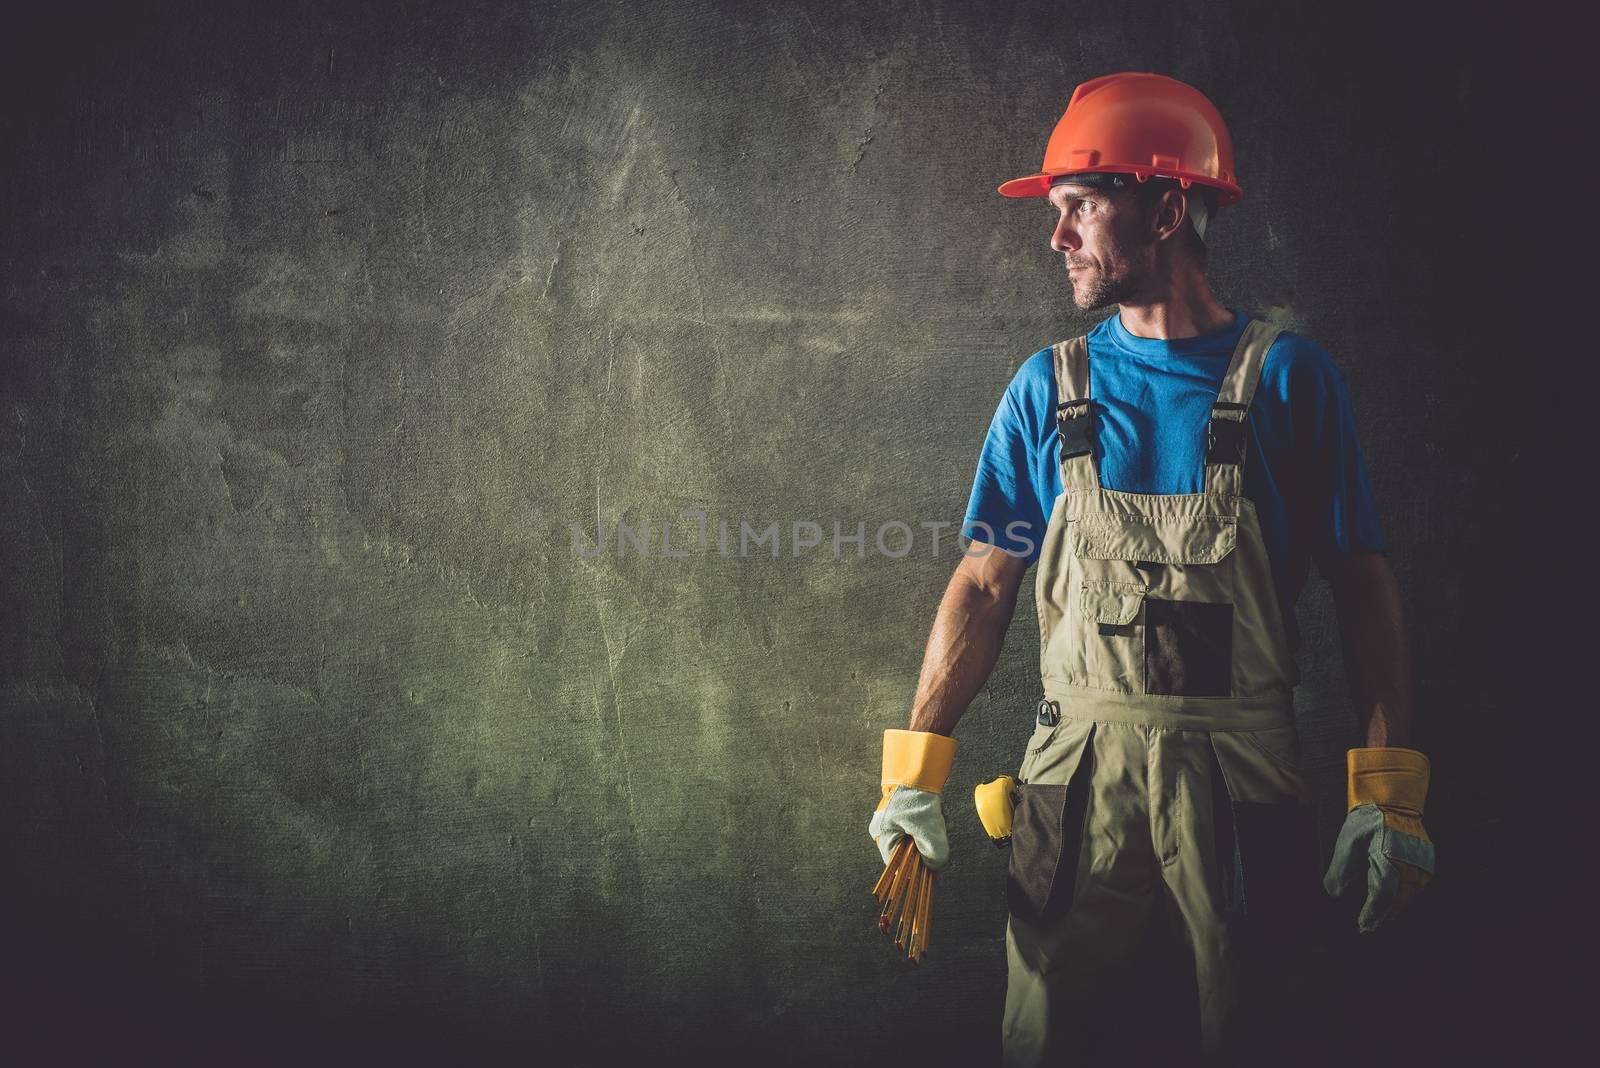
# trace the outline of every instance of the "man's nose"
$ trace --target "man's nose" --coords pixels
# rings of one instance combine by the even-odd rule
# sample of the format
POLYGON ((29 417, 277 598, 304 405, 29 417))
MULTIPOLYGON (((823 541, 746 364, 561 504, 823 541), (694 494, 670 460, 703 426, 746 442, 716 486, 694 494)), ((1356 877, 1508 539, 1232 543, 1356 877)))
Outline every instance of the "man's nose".
POLYGON ((1067 220, 1063 219, 1055 226, 1050 243, 1053 250, 1059 253, 1065 253, 1076 250, 1081 244, 1079 237, 1068 224, 1067 220))

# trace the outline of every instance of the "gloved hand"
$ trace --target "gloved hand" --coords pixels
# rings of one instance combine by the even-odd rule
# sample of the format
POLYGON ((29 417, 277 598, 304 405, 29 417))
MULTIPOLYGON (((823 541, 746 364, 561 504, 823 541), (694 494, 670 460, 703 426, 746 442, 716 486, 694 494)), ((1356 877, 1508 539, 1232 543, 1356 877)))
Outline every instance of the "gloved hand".
POLYGON ((1361 932, 1369 933, 1397 915, 1430 880, 1434 870, 1434 848, 1421 822, 1430 769, 1427 757, 1415 750, 1393 747, 1351 749, 1347 754, 1349 812, 1336 843, 1332 861, 1323 881, 1326 893, 1336 897, 1356 884, 1365 870, 1367 897, 1357 919, 1361 932))
POLYGON ((934 733, 891 729, 885 731, 882 764, 882 796, 868 827, 887 865, 896 843, 903 837, 910 836, 927 867, 937 871, 949 862, 948 834, 942 808, 941 791, 950 771, 957 745, 955 739, 934 733))

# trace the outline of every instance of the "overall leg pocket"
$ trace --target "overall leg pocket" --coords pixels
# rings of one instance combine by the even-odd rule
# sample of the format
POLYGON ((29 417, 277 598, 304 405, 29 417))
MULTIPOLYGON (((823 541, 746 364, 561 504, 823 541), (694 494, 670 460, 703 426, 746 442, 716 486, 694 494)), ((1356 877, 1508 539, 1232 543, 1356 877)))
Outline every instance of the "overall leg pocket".
POLYGON ((1093 761, 1092 748, 1093 722, 1064 723, 1042 753, 1030 754, 1032 779, 1019 785, 1020 799, 1013 817, 1013 837, 1008 873, 1008 906, 1012 916, 1040 927, 1058 918, 1071 906, 1084 826, 1093 761))
POLYGON ((1320 904, 1315 812, 1310 782, 1299 772, 1293 725, 1258 731, 1214 732, 1211 736, 1213 751, 1213 818, 1221 898, 1226 912, 1246 919, 1251 942, 1289 945, 1305 936, 1320 904))

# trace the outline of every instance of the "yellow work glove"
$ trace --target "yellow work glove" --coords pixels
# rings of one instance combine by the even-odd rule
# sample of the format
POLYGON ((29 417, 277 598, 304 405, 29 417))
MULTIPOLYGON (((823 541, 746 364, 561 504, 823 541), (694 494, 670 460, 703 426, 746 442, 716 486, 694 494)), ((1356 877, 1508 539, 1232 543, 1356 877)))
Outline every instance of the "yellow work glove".
POLYGON ((1324 879, 1325 892, 1335 897, 1359 883, 1364 870, 1367 898, 1357 919, 1362 933, 1373 931, 1398 914, 1430 880, 1434 871, 1434 847, 1421 822, 1430 771, 1428 758, 1416 750, 1394 747, 1351 749, 1347 755, 1348 783, 1348 814, 1335 846, 1332 861, 1324 879))
POLYGON ((949 842, 940 794, 952 765, 957 743, 952 737, 926 732, 890 729, 885 731, 882 764, 882 790, 880 802, 869 823, 869 830, 887 865, 898 840, 909 835, 928 869, 939 870, 949 862, 949 842))

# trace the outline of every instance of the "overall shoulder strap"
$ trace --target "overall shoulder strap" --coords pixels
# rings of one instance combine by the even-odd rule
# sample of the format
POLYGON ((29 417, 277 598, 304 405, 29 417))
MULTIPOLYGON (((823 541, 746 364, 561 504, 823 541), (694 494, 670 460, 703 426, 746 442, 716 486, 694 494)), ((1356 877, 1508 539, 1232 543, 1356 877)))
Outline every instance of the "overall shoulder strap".
POLYGON ((1060 460, 1063 488, 1076 491, 1098 490, 1100 486, 1092 449, 1093 424, 1092 407, 1089 397, 1089 361, 1086 335, 1057 343, 1053 348, 1057 392, 1056 423, 1061 444, 1060 460))
POLYGON ((1267 354, 1284 327, 1252 319, 1243 331, 1224 376, 1208 424, 1205 479, 1205 492, 1237 497, 1242 495, 1242 473, 1248 439, 1247 414, 1256 391, 1267 354))

